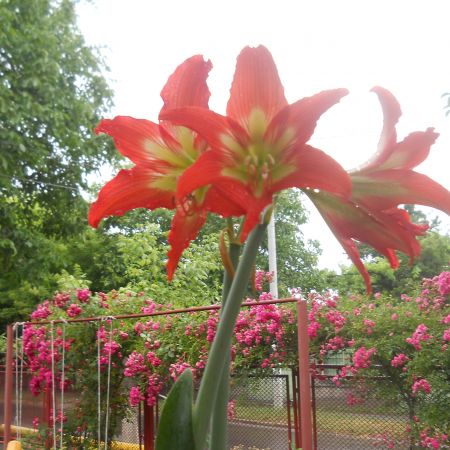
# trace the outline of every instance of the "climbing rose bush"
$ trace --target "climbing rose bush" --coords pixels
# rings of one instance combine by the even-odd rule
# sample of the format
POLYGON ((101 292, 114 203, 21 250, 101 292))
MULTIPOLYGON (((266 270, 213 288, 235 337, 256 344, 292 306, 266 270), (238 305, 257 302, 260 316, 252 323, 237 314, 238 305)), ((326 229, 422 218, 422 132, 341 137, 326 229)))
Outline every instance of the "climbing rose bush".
MULTIPOLYGON (((331 291, 324 294, 312 293, 307 297, 310 305, 308 333, 311 339, 311 349, 317 361, 324 362, 332 355, 340 355, 346 362, 333 378, 335 385, 352 382, 354 392, 346 399, 349 407, 360 404, 368 393, 403 404, 410 420, 402 436, 378 436, 388 448, 393 448, 401 442, 406 440, 424 448, 444 448, 449 445, 450 417, 448 402, 450 395, 450 352, 449 348, 450 326, 450 272, 444 271, 436 277, 423 280, 417 293, 403 294, 397 299, 376 294, 372 297, 356 296, 340 297, 331 291), (381 375, 388 378, 377 383, 376 377, 381 375)), ((313 370, 314 375, 320 377, 320 373, 313 370)))
MULTIPOLYGON (((38 323, 24 327, 24 351, 29 369, 34 373, 29 387, 35 395, 52 388, 52 347, 54 363, 58 369, 54 376, 56 392, 74 390, 83 394, 73 411, 66 411, 66 427, 72 429, 75 436, 88 436, 94 433, 96 417, 97 370, 100 366, 102 385, 102 402, 106 400, 105 381, 110 360, 112 377, 111 404, 121 406, 122 412, 143 402, 154 406, 160 394, 164 393, 187 368, 193 371, 196 382, 200 380, 207 361, 209 348, 215 337, 218 321, 218 311, 145 317, 135 320, 112 319, 120 314, 141 313, 159 313, 171 307, 163 305, 143 294, 128 291, 82 294, 76 290, 58 293, 38 306, 32 316, 38 323), (52 342, 50 325, 39 325, 39 320, 69 319, 74 304, 81 309, 80 317, 104 316, 106 320, 93 324, 54 324, 52 342), (63 347, 65 354, 64 384, 61 370, 63 347), (100 356, 97 365, 97 350, 100 356)), ((416 293, 403 294, 398 298, 354 296, 342 297, 332 291, 308 294, 308 331, 312 356, 316 362, 325 362, 330 355, 343 354, 346 362, 332 380, 338 385, 352 381, 353 391, 347 396, 347 406, 351 408, 364 402, 368 394, 383 397, 395 397, 408 408, 409 422, 402 436, 377 436, 386 448, 394 448, 400 441, 411 440, 425 448, 440 448, 448 443, 449 414, 446 399, 450 394, 448 379, 450 320, 448 281, 450 272, 444 272, 431 279, 425 279, 416 293), (391 383, 374 383, 369 380, 374 376, 386 376, 391 383)), ((256 298, 251 306, 242 309, 236 323, 232 348, 232 370, 236 377, 247 372, 272 373, 273 369, 297 364, 296 315, 290 305, 266 305, 258 302, 272 298, 264 289, 271 278, 271 273, 257 271, 255 275, 256 298)), ((232 418, 235 405, 229 404, 229 413, 232 418)), ((312 365, 312 373, 318 377, 322 376, 312 365)))
MULTIPOLYGON (((106 407, 108 368, 111 374, 110 399, 112 418, 111 433, 129 408, 144 402, 151 406, 157 403, 160 393, 166 393, 170 387, 187 368, 193 371, 196 381, 200 380, 208 358, 208 351, 215 337, 219 316, 218 310, 183 314, 150 316, 132 320, 120 320, 113 317, 126 314, 156 314, 172 308, 171 304, 164 306, 142 292, 118 291, 93 293, 84 288, 58 293, 41 303, 30 316, 35 323, 24 326, 24 351, 27 367, 33 373, 29 387, 34 396, 54 391, 57 396, 63 388, 66 393, 75 392, 77 399, 73 408, 67 411, 64 429, 75 439, 96 438, 98 390, 98 372, 100 372, 100 397, 102 408, 106 407), (101 321, 92 323, 38 324, 42 321, 80 319, 90 317, 104 317, 101 321), (62 370, 64 355, 64 373, 62 370)), ((271 295, 263 290, 271 279, 271 274, 263 271, 255 271, 255 296, 259 299, 246 298, 254 304, 240 311, 235 330, 235 340, 232 347, 232 369, 235 375, 251 370, 268 371, 289 363, 288 356, 295 363, 295 352, 286 350, 296 342, 295 317, 292 307, 260 304, 258 301, 271 299, 271 295)), ((230 415, 234 405, 229 406, 230 415)))

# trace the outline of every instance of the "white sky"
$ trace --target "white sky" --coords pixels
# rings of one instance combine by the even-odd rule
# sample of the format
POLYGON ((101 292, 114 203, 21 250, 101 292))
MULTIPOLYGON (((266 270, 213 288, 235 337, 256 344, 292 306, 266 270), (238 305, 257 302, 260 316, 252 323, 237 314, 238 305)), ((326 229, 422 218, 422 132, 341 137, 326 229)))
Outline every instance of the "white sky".
MULTIPOLYGON (((393 91, 402 106, 403 116, 397 129, 400 138, 411 132, 433 126, 441 135, 430 156, 418 169, 450 189, 450 116, 445 118, 443 92, 450 92, 450 32, 448 28, 450 17, 450 2, 446 0, 277 0, 189 0, 156 1, 152 0, 93 0, 92 4, 81 3, 78 7, 79 25, 89 45, 104 46, 102 52, 111 70, 109 77, 115 93, 115 106, 110 116, 118 114, 156 120, 162 104, 159 94, 168 77, 183 60, 195 54, 202 54, 211 60, 214 67, 210 74, 211 109, 224 113, 237 55, 244 46, 263 44, 273 53, 289 102, 328 88, 347 87, 351 94, 323 116, 311 143, 327 152, 348 170, 366 161, 375 151, 382 122, 381 112, 376 96, 368 91, 377 84, 393 91)), ((318 214, 311 210, 310 224, 304 228, 306 236, 320 240, 324 252, 319 266, 337 269, 338 264, 347 262, 343 251, 318 214)), ((443 231, 450 231, 450 219, 442 214, 443 231)))

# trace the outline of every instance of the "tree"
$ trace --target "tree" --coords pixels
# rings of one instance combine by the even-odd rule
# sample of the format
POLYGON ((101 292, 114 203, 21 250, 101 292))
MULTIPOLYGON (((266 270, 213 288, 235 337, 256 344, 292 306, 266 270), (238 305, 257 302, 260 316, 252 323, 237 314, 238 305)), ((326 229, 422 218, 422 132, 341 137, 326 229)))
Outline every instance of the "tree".
POLYGON ((38 297, 49 287, 49 274, 61 269, 65 263, 56 260, 66 256, 63 250, 65 238, 79 232, 85 226, 87 206, 82 196, 82 189, 87 189, 87 176, 115 155, 111 146, 101 139, 95 138, 92 131, 101 116, 111 106, 111 92, 103 75, 105 67, 96 51, 87 47, 76 25, 76 18, 73 0, 5 0, 0 3, 0 14, 2 25, 0 31, 0 257, 0 290, 2 298, 2 320, 9 320, 21 311, 15 301, 20 289, 38 297))

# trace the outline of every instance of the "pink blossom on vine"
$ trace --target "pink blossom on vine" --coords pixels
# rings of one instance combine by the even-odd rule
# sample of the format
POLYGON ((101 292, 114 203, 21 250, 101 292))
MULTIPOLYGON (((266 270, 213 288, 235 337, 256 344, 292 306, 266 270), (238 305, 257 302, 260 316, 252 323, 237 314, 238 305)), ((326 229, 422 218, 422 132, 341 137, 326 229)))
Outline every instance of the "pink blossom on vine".
POLYGON ((422 324, 418 325, 412 336, 412 337, 406 339, 406 342, 412 345, 413 345, 416 350, 420 351, 422 348, 420 343, 424 341, 428 341, 432 337, 427 333, 428 329, 427 326, 422 323, 422 324))
POLYGON ((338 332, 342 329, 345 324, 346 320, 345 318, 339 311, 335 310, 327 311, 326 318, 329 322, 335 326, 335 331, 338 332))
POLYGON ((171 377, 175 382, 181 374, 187 369, 191 369, 192 371, 192 368, 187 362, 179 361, 178 362, 170 365, 169 369, 169 373, 171 377))
POLYGON ((82 310, 81 307, 76 304, 71 304, 67 310, 66 311, 67 315, 72 318, 76 317, 81 314, 82 310))
POLYGON ((401 353, 397 355, 393 357, 393 358, 391 361, 391 366, 394 367, 398 368, 404 366, 409 360, 409 359, 405 354, 401 353))
POLYGON ((236 412, 236 400, 230 400, 228 403, 227 412, 227 416, 228 420, 230 420, 234 419, 236 412))
POLYGON ((320 323, 315 321, 313 321, 309 323, 307 331, 310 338, 314 338, 317 337, 317 333, 318 331, 321 327, 320 323))
POLYGON ((83 303, 87 303, 89 301, 91 294, 90 290, 86 288, 84 289, 77 289, 76 291, 76 295, 79 301, 83 303))
POLYGON ((106 356, 114 355, 114 354, 118 352, 118 351, 121 347, 122 346, 115 341, 113 340, 105 342, 105 343, 102 350, 102 354, 106 356))
POLYGON ((148 370, 145 364, 144 356, 140 353, 133 351, 128 357, 125 362, 125 366, 124 375, 127 377, 132 377, 138 375, 136 374, 144 373, 148 370))
POLYGON ((445 330, 444 330, 442 338, 443 341, 450 342, 450 328, 445 330))
POLYGON ((411 301, 411 297, 409 297, 409 296, 405 294, 401 294, 401 297, 400 295, 401 300, 406 301, 404 302, 409 302, 411 301))
POLYGON ((44 320, 51 315, 51 311, 49 308, 49 304, 48 299, 41 304, 38 305, 35 311, 31 313, 31 318, 32 320, 36 320, 43 319, 44 320))
POLYGON ((146 402, 148 406, 154 406, 158 401, 158 396, 164 386, 164 384, 158 374, 153 374, 148 377, 147 383, 146 396, 147 397, 146 402))
POLYGON ((422 378, 422 379, 417 380, 413 383, 412 387, 412 391, 414 395, 415 394, 419 391, 422 391, 426 393, 430 393, 431 391, 431 387, 428 381, 427 380, 422 378))
POLYGON ((449 295, 450 293, 450 273, 449 271, 445 271, 440 274, 437 278, 437 284, 439 292, 442 295, 449 295))
POLYGON ((366 327, 366 331, 368 335, 372 334, 373 330, 374 325, 375 327, 375 322, 372 320, 368 319, 364 319, 363 322, 364 326, 366 327))
POLYGON ((130 406, 134 407, 138 406, 140 402, 145 400, 145 397, 138 386, 133 386, 130 388, 129 395, 129 400, 130 406))
POLYGON ((70 299, 70 294, 64 293, 57 293, 53 298, 54 305, 60 308, 63 308, 70 299))
POLYGON ((371 348, 367 350, 364 346, 361 346, 354 354, 352 359, 354 368, 358 370, 370 367, 371 363, 370 359, 373 354, 377 352, 375 348, 371 348))
POLYGON ((219 318, 216 312, 215 314, 210 314, 207 320, 207 341, 211 343, 214 339, 216 333, 216 329, 218 324, 219 318))
POLYGON ((161 359, 158 358, 154 352, 148 352, 146 356, 146 358, 150 365, 154 367, 158 367, 161 363, 161 359))

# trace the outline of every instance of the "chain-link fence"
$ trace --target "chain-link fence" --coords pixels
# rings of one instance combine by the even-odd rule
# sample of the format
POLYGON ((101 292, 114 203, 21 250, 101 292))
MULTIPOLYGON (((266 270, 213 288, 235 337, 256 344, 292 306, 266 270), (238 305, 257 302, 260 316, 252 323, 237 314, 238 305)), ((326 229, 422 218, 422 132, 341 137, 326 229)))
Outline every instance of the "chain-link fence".
MULTIPOLYGON (((329 368, 328 375, 313 379, 313 410, 318 450, 330 450, 334 449, 347 450, 360 450, 378 448, 410 449, 409 437, 406 431, 408 424, 408 414, 404 403, 394 396, 383 398, 378 390, 374 389, 370 380, 340 379, 338 383, 333 382, 329 368)), ((380 388, 385 382, 388 389, 389 380, 381 378, 377 378, 376 383, 380 388)))
POLYGON ((232 380, 229 410, 229 448, 244 450, 256 448, 258 449, 283 450, 290 448, 290 441, 292 433, 291 424, 289 377, 285 375, 275 375, 267 377, 249 377, 232 380))

